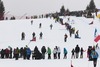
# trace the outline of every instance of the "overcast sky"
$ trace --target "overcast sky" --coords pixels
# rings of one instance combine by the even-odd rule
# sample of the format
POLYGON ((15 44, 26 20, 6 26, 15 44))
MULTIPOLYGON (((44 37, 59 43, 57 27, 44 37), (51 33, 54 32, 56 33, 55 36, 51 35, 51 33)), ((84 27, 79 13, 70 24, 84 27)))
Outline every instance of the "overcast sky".
MULTIPOLYGON (((5 8, 5 13, 9 11, 10 13, 8 14, 18 15, 22 15, 26 13, 29 15, 38 15, 44 13, 42 14, 46 13, 59 11, 57 12, 59 12, 62 5, 66 6, 65 7, 65 9, 70 8, 68 9, 72 11, 73 10, 84 10, 88 4, 89 4, 90 0, 2 0, 4 4, 5 8)), ((100 8, 100 0, 94 0, 97 7, 98 8, 100 8)))

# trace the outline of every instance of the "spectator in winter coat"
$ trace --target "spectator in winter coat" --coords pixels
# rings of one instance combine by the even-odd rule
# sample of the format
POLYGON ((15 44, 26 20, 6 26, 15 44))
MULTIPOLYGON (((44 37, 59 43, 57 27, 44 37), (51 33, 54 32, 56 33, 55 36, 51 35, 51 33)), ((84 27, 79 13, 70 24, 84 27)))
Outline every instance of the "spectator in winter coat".
POLYGON ((5 57, 8 58, 9 58, 9 54, 10 52, 8 48, 6 48, 5 51, 5 57))
POLYGON ((13 54, 13 58, 15 58, 15 49, 14 47, 13 54))
POLYGON ((75 58, 75 52, 74 47, 71 52, 72 54, 71 58, 75 58))
POLYGON ((83 53, 84 51, 82 47, 80 51, 81 53, 80 54, 80 58, 83 58, 83 53))
POLYGON ((30 60, 31 52, 30 48, 27 48, 26 51, 27 59, 30 60))
POLYGON ((46 49, 44 45, 41 49, 42 54, 42 58, 45 59, 45 57, 46 49))
POLYGON ((66 33, 64 36, 64 42, 66 42, 68 37, 68 35, 66 33))
POLYGON ((19 56, 19 50, 18 46, 15 50, 15 60, 18 60, 19 56))
POLYGON ((58 59, 60 59, 60 57, 61 51, 59 46, 57 51, 58 55, 58 59))
POLYGON ((99 56, 97 52, 94 50, 96 49, 92 50, 92 51, 91 55, 93 59, 93 63, 94 67, 96 67, 97 63, 98 56, 99 56))
POLYGON ((34 50, 34 54, 36 61, 38 59, 42 59, 42 55, 38 49, 38 48, 39 47, 35 46, 34 50))
POLYGON ((1 59, 3 59, 5 54, 5 52, 3 48, 1 51, 1 59))
POLYGON ((12 58, 12 47, 8 47, 10 48, 9 58, 12 58))
POLYGON ((90 59, 88 60, 92 60, 91 54, 92 52, 92 46, 89 46, 87 52, 87 57, 90 59))
POLYGON ((80 57, 79 56, 80 48, 77 44, 75 48, 76 58, 80 57))
POLYGON ((67 59, 67 53, 68 53, 66 48, 64 48, 64 55, 63 59, 67 59))
POLYGON ((55 48, 54 47, 53 54, 54 59, 57 59, 57 49, 55 48))
POLYGON ((48 55, 48 59, 51 59, 51 49, 48 47, 47 51, 48 55))
POLYGON ((22 46, 20 49, 20 56, 18 57, 22 58, 23 56, 23 50, 24 50, 22 46))
POLYGON ((24 47, 23 52, 23 59, 25 60, 27 56, 26 53, 26 49, 28 48, 24 47))

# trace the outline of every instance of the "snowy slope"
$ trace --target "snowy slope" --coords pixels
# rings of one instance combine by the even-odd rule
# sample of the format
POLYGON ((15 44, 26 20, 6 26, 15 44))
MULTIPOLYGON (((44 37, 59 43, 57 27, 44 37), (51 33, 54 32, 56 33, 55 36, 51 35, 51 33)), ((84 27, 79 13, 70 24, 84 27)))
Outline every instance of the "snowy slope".
MULTIPOLYGON (((87 50, 88 46, 93 46, 94 44, 94 32, 95 28, 97 28, 99 32, 100 28, 99 26, 100 24, 98 20, 99 19, 92 20, 94 19, 87 19, 83 17, 70 17, 71 21, 69 22, 74 28, 75 26, 76 30, 79 30, 79 37, 80 35, 81 39, 75 39, 73 34, 71 38, 69 35, 69 33, 66 29, 65 26, 58 23, 55 23, 54 19, 45 19, 47 18, 41 19, 33 19, 33 25, 31 25, 31 19, 25 20, 10 20, 0 21, 0 49, 4 48, 8 48, 6 47, 10 46, 14 48, 19 47, 25 47, 23 46, 27 45, 33 50, 35 46, 39 46, 38 47, 40 50, 42 46, 50 47, 53 51, 53 49, 55 46, 59 46, 61 49, 61 59, 59 60, 56 59, 55 61, 53 58, 53 54, 51 55, 52 57, 52 59, 50 60, 47 59, 47 54, 45 60, 26 60, 20 59, 17 61, 14 60, 16 59, 0 59, 0 66, 4 67, 8 66, 13 67, 22 67, 20 66, 26 67, 30 66, 30 67, 34 66, 38 67, 42 66, 47 67, 55 67, 53 66, 62 67, 70 67, 71 60, 72 60, 72 65, 73 63, 74 67, 93 67, 93 66, 92 62, 89 62, 87 58, 86 52, 84 52, 84 58, 82 59, 71 59, 71 52, 72 48, 76 48, 75 47, 77 44, 85 50, 87 50), (68 52, 68 59, 63 59, 63 49, 64 47, 67 48, 68 52), (29 41, 32 39, 32 33, 35 32, 36 34, 36 42, 31 42, 29 41), (25 31, 26 37, 24 41, 21 41, 21 33, 25 31), (66 42, 64 42, 64 34, 67 33, 68 35, 68 41, 66 42), (39 39, 39 33, 42 32, 43 32, 43 39, 39 39), (92 25, 89 25, 89 23, 92 21, 96 22, 92 25), (53 24, 53 28, 51 31, 50 28, 50 24, 53 24), (40 30, 39 26, 39 23, 42 23, 42 27, 40 30), (72 24, 70 23, 74 22, 74 24, 72 24), (28 44, 29 42, 31 43, 29 44, 28 44), (72 21, 73 20, 75 21, 72 21)), ((65 22, 66 22, 68 17, 63 17, 64 21, 65 22)), ((100 62, 98 62, 98 63, 97 67, 99 67, 100 62)), ((98 43, 100 44, 99 41, 98 43)), ((99 61, 100 61, 100 59, 98 60, 99 61)))

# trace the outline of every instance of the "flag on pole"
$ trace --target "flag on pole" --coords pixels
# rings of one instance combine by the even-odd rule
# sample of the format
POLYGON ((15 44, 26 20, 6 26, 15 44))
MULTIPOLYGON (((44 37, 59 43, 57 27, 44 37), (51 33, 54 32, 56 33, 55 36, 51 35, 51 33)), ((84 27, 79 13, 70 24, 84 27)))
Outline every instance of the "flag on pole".
POLYGON ((100 35, 99 35, 93 40, 96 42, 98 42, 100 39, 100 35))
POLYGON ((36 37, 33 37, 33 39, 29 41, 36 41, 36 37))

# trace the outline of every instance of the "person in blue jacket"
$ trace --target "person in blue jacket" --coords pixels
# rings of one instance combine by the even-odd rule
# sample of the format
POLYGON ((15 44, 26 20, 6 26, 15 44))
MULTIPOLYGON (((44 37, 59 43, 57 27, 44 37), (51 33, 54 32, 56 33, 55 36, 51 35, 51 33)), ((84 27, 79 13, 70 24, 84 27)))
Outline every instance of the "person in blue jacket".
POLYGON ((66 48, 64 48, 64 58, 62 59, 67 59, 67 53, 68 53, 66 48))
POLYGON ((93 49, 91 54, 92 60, 93 58, 93 63, 94 67, 96 67, 97 63, 98 56, 99 56, 97 52, 96 53, 95 49, 93 49))
POLYGON ((31 52, 30 48, 27 48, 26 51, 26 55, 28 60, 30 60, 31 52))

